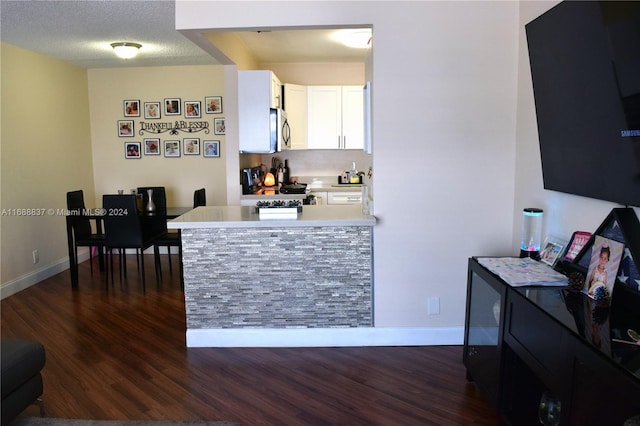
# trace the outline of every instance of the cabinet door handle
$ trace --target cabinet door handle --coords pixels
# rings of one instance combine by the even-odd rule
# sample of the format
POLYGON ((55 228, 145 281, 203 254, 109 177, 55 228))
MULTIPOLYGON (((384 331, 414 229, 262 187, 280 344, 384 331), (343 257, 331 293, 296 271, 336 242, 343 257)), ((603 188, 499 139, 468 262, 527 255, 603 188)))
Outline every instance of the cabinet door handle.
POLYGON ((338 136, 338 149, 341 148, 341 138, 342 137, 338 136))
POLYGON ((346 136, 347 135, 343 136, 343 149, 346 149, 346 136))

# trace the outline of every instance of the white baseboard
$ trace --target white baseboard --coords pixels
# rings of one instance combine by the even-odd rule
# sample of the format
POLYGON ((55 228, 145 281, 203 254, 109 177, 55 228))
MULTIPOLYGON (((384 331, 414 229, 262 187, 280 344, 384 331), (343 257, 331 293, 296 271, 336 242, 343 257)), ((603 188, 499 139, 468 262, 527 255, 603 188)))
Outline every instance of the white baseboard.
MULTIPOLYGON (((0 300, 10 296, 35 284, 52 276, 69 269, 69 259, 66 257, 51 264, 42 267, 38 269, 1 285, 0 288, 0 300)), ((83 248, 78 249, 78 259, 79 263, 83 262, 89 259, 89 249, 83 248)), ((170 249, 172 254, 178 254, 177 248, 167 247, 160 247, 159 254, 167 254, 170 249)), ((137 252, 133 249, 127 249, 126 254, 134 254, 137 252)), ((150 248, 145 251, 145 254, 153 254, 153 248, 150 248)))
MULTIPOLYGON (((0 299, 3 299, 19 292, 39 282, 59 273, 69 269, 69 262, 68 258, 64 258, 57 261, 57 262, 50 264, 3 284, 0 288, 0 299)), ((88 259, 88 251, 86 251, 84 260, 88 259)), ((78 258, 82 258, 81 254, 78 258)))
POLYGON ((358 346, 422 346, 445 345, 462 345, 464 338, 464 327, 373 327, 369 328, 325 328, 265 329, 191 329, 186 332, 186 347, 335 347, 358 346))

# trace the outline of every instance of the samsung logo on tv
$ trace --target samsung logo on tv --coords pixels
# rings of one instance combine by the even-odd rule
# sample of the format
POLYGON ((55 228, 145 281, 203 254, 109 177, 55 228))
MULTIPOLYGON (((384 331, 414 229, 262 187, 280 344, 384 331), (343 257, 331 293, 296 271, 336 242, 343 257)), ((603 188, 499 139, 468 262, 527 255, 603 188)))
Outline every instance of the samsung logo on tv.
POLYGON ((640 130, 622 130, 621 133, 621 137, 639 137, 640 135, 640 130))

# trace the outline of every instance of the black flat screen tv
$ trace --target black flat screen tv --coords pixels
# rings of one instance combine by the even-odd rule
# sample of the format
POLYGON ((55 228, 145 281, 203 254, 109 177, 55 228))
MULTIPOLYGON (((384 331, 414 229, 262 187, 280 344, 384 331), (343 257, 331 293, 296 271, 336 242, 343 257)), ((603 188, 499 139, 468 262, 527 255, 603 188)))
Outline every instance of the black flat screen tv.
POLYGON ((584 1, 563 1, 525 26, 533 84, 544 186, 547 189, 633 206, 640 206, 640 2, 584 1))

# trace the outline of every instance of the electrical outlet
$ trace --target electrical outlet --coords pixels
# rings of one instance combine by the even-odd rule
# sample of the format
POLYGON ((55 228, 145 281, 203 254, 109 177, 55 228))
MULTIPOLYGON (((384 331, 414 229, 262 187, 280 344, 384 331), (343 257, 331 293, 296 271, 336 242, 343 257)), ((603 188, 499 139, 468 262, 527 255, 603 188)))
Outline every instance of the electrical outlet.
POLYGON ((440 313, 440 302, 439 297, 430 297, 428 300, 428 314, 431 315, 439 315, 440 313))
POLYGON ((37 249, 35 251, 34 249, 32 253, 33 259, 33 263, 36 264, 39 262, 39 253, 37 249))

